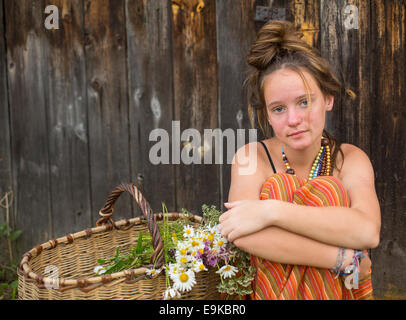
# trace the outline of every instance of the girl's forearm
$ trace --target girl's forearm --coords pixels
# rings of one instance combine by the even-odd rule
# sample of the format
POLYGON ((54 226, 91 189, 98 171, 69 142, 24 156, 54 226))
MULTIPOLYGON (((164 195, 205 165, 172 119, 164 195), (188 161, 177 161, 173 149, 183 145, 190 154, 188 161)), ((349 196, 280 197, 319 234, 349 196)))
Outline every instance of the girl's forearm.
MULTIPOLYGON (((335 267, 338 253, 338 247, 319 242, 285 230, 275 227, 268 227, 258 232, 236 239, 233 243, 241 249, 253 255, 272 261, 285 264, 304 265, 320 268, 330 269, 335 267)), ((347 248, 344 266, 350 263, 353 251, 347 248)))
MULTIPOLYGON (((267 200, 270 201, 277 201, 278 209, 273 212, 270 225, 278 227, 283 229, 323 243, 327 243, 333 246, 338 246, 357 249, 367 249, 375 247, 376 239, 376 235, 380 233, 376 231, 375 224, 367 219, 363 213, 356 209, 344 207, 318 207, 304 206, 276 200, 267 200)), ((272 210, 272 205, 269 209, 272 210)))

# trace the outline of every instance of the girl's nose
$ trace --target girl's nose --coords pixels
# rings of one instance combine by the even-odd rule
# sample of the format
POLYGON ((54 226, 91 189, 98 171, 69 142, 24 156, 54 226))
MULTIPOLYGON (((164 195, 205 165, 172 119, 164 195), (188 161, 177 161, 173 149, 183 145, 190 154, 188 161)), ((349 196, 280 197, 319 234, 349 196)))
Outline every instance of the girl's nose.
POLYGON ((295 108, 289 108, 288 111, 288 125, 294 127, 292 126, 296 126, 301 123, 302 119, 302 115, 301 115, 300 111, 295 108))

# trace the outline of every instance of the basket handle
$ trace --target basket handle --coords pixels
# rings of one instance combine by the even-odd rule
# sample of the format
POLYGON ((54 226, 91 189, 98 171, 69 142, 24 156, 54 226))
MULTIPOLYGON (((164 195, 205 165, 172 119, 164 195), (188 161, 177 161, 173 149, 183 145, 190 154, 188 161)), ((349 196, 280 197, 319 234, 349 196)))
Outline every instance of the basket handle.
POLYGON ((154 251, 151 257, 151 264, 155 266, 155 268, 160 268, 164 264, 163 243, 156 220, 156 218, 148 202, 137 187, 134 184, 122 183, 114 189, 108 197, 104 207, 99 212, 101 218, 96 222, 96 226, 105 224, 108 222, 114 226, 115 224, 111 217, 113 213, 115 203, 119 196, 126 190, 135 199, 141 210, 143 215, 147 222, 148 229, 152 237, 152 242, 154 251))

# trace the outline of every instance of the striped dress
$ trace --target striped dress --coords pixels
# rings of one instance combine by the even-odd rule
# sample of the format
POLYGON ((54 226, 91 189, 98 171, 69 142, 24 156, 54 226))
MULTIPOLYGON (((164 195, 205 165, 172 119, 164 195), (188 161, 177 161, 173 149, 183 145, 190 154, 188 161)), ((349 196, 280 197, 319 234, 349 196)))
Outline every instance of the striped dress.
MULTIPOLYGON (((253 284, 253 293, 250 299, 261 300, 361 300, 373 299, 372 293, 371 272, 370 269, 368 277, 359 282, 359 288, 350 290, 346 288, 342 277, 337 278, 330 270, 300 265, 281 264, 260 258, 255 256, 251 256, 251 263, 256 267, 257 271, 253 284)), ((331 176, 320 176, 310 181, 285 173, 278 173, 273 175, 264 183, 260 196, 260 200, 276 199, 307 206, 340 206, 349 207, 350 200, 340 180, 331 176)))

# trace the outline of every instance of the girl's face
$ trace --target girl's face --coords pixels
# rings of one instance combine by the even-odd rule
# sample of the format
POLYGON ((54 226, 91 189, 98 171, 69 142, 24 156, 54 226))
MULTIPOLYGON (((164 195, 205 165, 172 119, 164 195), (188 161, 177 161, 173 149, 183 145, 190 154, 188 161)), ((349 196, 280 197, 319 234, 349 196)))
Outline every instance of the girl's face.
POLYGON ((305 85, 300 75, 296 72, 290 69, 281 69, 273 72, 264 78, 263 89, 266 106, 268 120, 273 129, 276 137, 285 145, 297 150, 302 150, 314 144, 320 144, 321 138, 325 123, 325 112, 331 110, 333 105, 334 99, 333 95, 325 98, 312 76, 305 70, 301 70, 307 82, 309 91, 311 98, 311 106, 310 106, 305 85))

